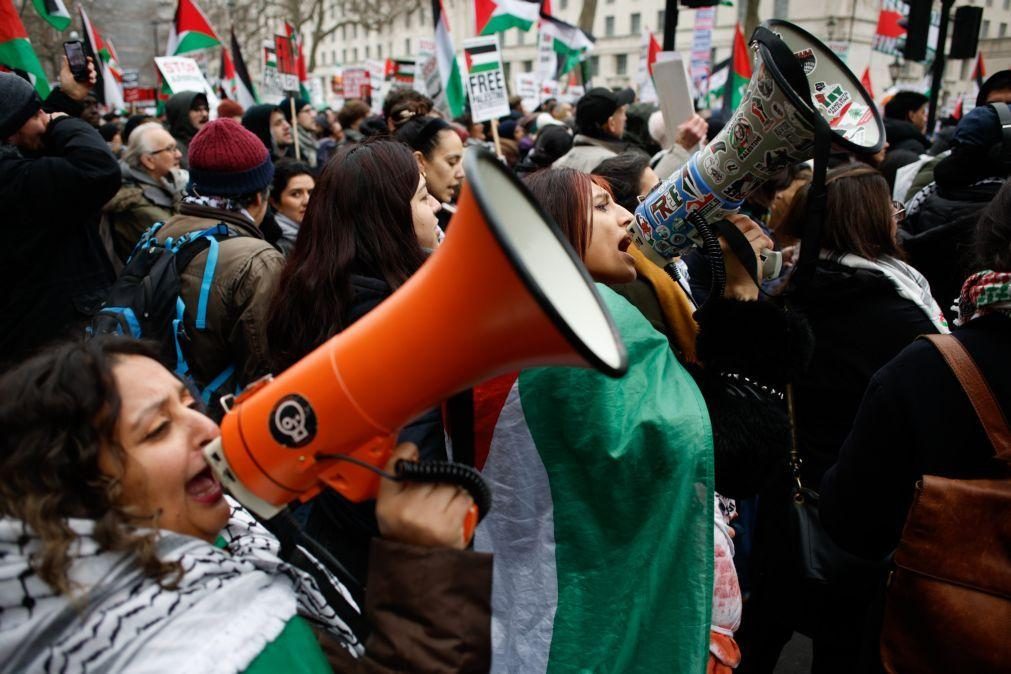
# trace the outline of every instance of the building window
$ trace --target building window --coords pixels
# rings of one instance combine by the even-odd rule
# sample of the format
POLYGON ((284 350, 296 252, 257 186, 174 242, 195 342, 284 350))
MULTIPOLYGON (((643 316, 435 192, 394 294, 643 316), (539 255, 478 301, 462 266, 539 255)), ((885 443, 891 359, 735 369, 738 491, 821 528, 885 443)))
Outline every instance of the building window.
POLYGON ((523 60, 521 66, 522 64, 522 71, 525 73, 529 73, 533 71, 533 60, 523 60))
POLYGON ((409 29, 411 26, 411 13, 406 13, 404 17, 404 21, 405 27, 409 29))
POLYGON ((632 13, 630 19, 630 33, 637 36, 641 31, 641 17, 640 13, 632 13))
POLYGON ((591 77, 597 76, 599 73, 599 55, 593 55, 590 59, 590 73, 591 77))
POLYGON ((370 53, 371 51, 370 46, 366 45, 365 48, 365 58, 367 59, 371 58, 371 54, 370 53))
POLYGON ((659 10, 657 17, 657 31, 664 31, 665 19, 665 10, 659 10))
POLYGON ((348 63, 348 51, 346 48, 342 50, 342 62, 344 63, 348 63))
POLYGON ((341 27, 341 39, 345 41, 346 41, 347 37, 347 26, 346 24, 341 27))
POLYGON ((1007 23, 1001 22, 999 25, 998 33, 998 37, 1002 38, 1006 36, 1007 30, 1007 23))
POLYGON ((330 59, 332 65, 337 63, 337 54, 336 49, 332 49, 331 51, 331 55, 330 59))
POLYGON ((356 24, 352 26, 352 37, 353 39, 357 39, 358 35, 358 25, 356 24))
POLYGON ((358 63, 359 59, 358 54, 358 49, 359 48, 355 47, 352 50, 352 56, 353 62, 358 63))
POLYGON ((617 75, 627 75, 627 54, 619 54, 615 56, 615 70, 617 75))
POLYGON ((506 82, 510 81, 511 69, 511 62, 503 62, 503 71, 504 77, 506 82))
POLYGON ((568 9, 568 0, 560 0, 559 3, 559 9, 564 10, 568 9))
POLYGON ((377 48, 377 58, 382 60, 383 56, 383 45, 378 43, 377 48))
POLYGON ((606 37, 610 37, 614 36, 615 32, 615 16, 606 16, 605 19, 605 28, 604 32, 606 37))
POLYGON ((989 38, 990 20, 983 20, 982 24, 982 28, 980 37, 984 39, 989 38))
POLYGON ((1011 10, 1011 0, 1003 0, 1003 11, 1007 11, 1011 10))
POLYGON ((407 55, 411 54, 411 39, 412 38, 409 37, 405 38, 405 45, 404 49, 405 51, 405 55, 407 55))
POLYGON ((518 29, 517 34, 517 44, 521 46, 525 44, 525 38, 526 32, 518 29))

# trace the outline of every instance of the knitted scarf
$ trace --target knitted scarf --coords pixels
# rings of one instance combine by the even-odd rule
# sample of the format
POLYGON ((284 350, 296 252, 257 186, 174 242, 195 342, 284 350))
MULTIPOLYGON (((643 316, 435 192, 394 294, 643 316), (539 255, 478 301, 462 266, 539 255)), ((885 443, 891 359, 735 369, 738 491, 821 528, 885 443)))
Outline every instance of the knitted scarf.
MULTIPOLYGON (((227 545, 223 550, 197 538, 162 531, 157 544, 161 558, 180 561, 185 572, 177 589, 169 590, 143 574, 130 556, 102 550, 93 537, 94 521, 81 519, 66 520, 77 537, 71 548, 73 562, 69 573, 73 586, 81 589, 73 596, 58 595, 33 572, 32 559, 41 549, 41 540, 20 521, 9 518, 0 519, 0 672, 163 671, 232 673, 244 670, 297 613, 331 633, 356 657, 364 652, 359 639, 326 601, 312 577, 278 559, 279 542, 235 501, 229 501, 234 511, 221 537, 227 545)), ((337 579, 329 578, 356 613, 359 609, 337 579)))
POLYGON ((921 309, 941 334, 949 333, 950 329, 941 309, 931 294, 929 283, 915 268, 897 259, 887 256, 872 260, 852 254, 840 254, 822 250, 820 255, 821 259, 828 260, 852 269, 863 269, 876 271, 886 277, 895 288, 899 296, 912 302, 921 309))
POLYGON ((969 277, 963 285, 957 305, 958 317, 955 322, 960 326, 975 318, 992 313, 999 312, 1011 316, 1011 273, 988 270, 984 270, 969 277))

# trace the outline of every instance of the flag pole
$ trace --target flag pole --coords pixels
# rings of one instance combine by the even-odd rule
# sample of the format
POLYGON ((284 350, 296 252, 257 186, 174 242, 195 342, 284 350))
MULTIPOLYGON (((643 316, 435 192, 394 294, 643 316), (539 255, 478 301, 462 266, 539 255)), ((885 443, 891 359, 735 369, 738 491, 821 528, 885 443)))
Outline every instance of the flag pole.
POLYGON ((295 95, 290 93, 289 97, 292 125, 292 132, 294 140, 295 152, 296 159, 301 161, 300 145, 298 133, 296 125, 298 124, 297 114, 295 107, 295 95))

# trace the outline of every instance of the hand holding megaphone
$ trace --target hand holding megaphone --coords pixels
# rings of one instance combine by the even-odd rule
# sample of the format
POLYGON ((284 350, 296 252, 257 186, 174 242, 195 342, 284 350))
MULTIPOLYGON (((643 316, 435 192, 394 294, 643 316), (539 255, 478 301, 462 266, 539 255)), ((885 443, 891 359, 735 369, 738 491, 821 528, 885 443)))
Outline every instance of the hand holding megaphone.
MULTIPOLYGON (((724 253, 727 278, 724 291, 724 297, 752 302, 758 298, 759 288, 753 280, 753 276, 736 256, 731 254, 725 241, 721 237, 721 248, 724 253)), ((752 273, 757 269, 761 278, 765 276, 764 266, 770 253, 777 252, 771 250, 774 244, 757 223, 742 214, 729 214, 725 217, 746 239, 754 254, 752 273)))
MULTIPOLYGON (((429 484, 404 481, 396 481, 384 478, 380 482, 376 504, 376 515, 380 532, 384 538, 423 547, 449 547, 463 550, 469 543, 477 520, 478 510, 474 500, 466 490, 455 485, 445 484, 429 484)), ((418 448, 410 443, 404 443, 394 449, 390 460, 386 466, 386 472, 395 473, 399 461, 418 462, 418 448)))

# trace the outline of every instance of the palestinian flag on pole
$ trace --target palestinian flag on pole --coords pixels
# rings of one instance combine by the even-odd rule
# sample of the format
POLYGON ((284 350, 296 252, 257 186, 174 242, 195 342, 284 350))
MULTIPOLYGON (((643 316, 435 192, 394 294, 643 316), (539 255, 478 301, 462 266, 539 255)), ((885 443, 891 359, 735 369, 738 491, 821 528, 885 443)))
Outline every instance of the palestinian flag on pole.
POLYGON ((667 340, 653 328, 637 309, 604 285, 596 286, 613 317, 629 353, 629 372, 618 380, 588 369, 555 367, 531 369, 484 383, 475 389, 475 462, 492 489, 493 505, 475 533, 475 550, 495 553, 492 593, 493 672, 706 672, 713 588, 714 541, 712 432, 705 404, 695 383, 670 350, 667 340))
POLYGON ((179 0, 170 32, 166 51, 166 55, 171 56, 178 55, 194 51, 216 47, 222 44, 206 16, 200 9, 193 0, 179 0))
POLYGON ((715 109, 721 106, 725 98, 726 87, 725 87, 730 67, 730 60, 729 58, 717 64, 709 75, 705 78, 704 83, 703 90, 701 94, 699 107, 705 109, 715 109))
POLYGON ((986 78, 986 71, 982 53, 978 52, 976 61, 970 78, 973 83, 972 89, 965 97, 968 101, 968 105, 963 106, 963 112, 967 113, 976 106, 976 101, 983 84, 986 78))
POLYGON ((40 16, 57 30, 62 32, 71 24, 71 16, 63 0, 32 0, 34 7, 40 16))
POLYGON ((499 67, 499 54, 497 44, 485 44, 466 46, 464 52, 468 74, 473 74, 497 70, 499 67))
POLYGON ((0 70, 14 71, 25 76, 31 82, 39 96, 43 99, 48 97, 50 90, 47 76, 35 53, 23 24, 13 4, 13 0, 0 0, 0 70))
POLYGON ((299 82, 299 94, 300 98, 311 102, 311 97, 305 57, 303 47, 303 42, 299 34, 291 23, 285 22, 284 24, 285 34, 291 42, 293 52, 296 64, 296 72, 299 82))
POLYGON ((464 113, 466 95, 451 36, 449 23, 443 8, 442 0, 432 0, 432 12, 435 31, 436 57, 447 107, 451 117, 456 117, 464 113))
POLYGON ((259 99, 245 63, 233 28, 230 35, 231 49, 231 54, 227 48, 222 48, 222 87, 227 97, 236 101, 245 108, 259 103, 259 99))
POLYGON ((752 66, 749 51, 746 44, 740 24, 735 24, 735 30, 730 72, 728 76, 729 89, 725 92, 726 98, 725 112, 731 113, 735 110, 743 99, 752 74, 752 66))
POLYGON ((475 14, 475 35, 487 35, 504 31, 511 28, 518 28, 523 31, 529 30, 538 19, 541 5, 540 0, 474 0, 475 14))
POLYGON ((875 98, 874 94, 871 79, 869 64, 865 69, 860 79, 860 82, 872 100, 875 98))
POLYGON ((122 90, 122 73, 115 55, 114 49, 104 41, 101 34, 88 17, 82 5, 79 9, 83 27, 85 49, 95 60, 95 64, 99 77, 99 81, 96 86, 96 91, 99 95, 100 101, 112 109, 122 109, 126 107, 122 90))
POLYGON ((657 103, 657 95, 653 81, 653 68, 661 48, 653 33, 644 27, 642 32, 639 67, 637 76, 638 92, 638 99, 643 102, 657 103))
POLYGON ((559 55, 559 78, 577 66, 582 61, 584 56, 594 46, 594 38, 573 25, 545 14, 541 14, 541 32, 546 38, 550 38, 555 52, 559 55))

